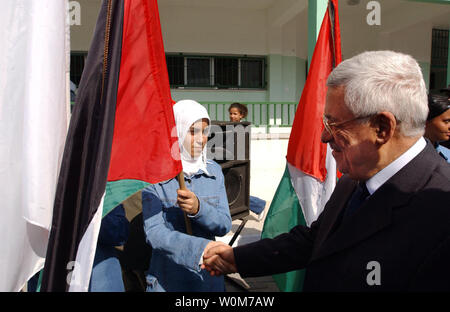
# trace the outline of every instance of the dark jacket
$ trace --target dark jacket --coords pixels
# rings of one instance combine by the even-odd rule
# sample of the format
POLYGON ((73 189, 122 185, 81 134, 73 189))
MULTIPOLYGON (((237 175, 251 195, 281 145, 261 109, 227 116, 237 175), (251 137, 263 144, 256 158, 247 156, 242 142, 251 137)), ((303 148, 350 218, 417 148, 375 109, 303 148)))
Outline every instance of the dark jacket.
POLYGON ((307 267, 303 291, 430 291, 439 290, 450 291, 450 166, 437 153, 429 142, 424 150, 385 183, 348 219, 340 223, 340 217, 357 183, 344 175, 339 181, 330 199, 318 219, 308 228, 300 225, 293 228, 289 233, 283 234, 273 239, 265 239, 249 245, 235 248, 234 253, 238 270, 243 277, 269 275, 307 267), (379 264, 378 272, 380 285, 373 285, 373 261, 379 264))

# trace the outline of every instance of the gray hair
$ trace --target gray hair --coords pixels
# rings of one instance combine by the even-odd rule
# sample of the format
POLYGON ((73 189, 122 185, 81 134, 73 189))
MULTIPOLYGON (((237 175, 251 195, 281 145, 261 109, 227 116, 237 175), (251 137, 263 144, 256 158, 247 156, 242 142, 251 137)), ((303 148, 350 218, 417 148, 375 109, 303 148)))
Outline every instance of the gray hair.
POLYGON ((328 78, 327 87, 336 87, 343 86, 345 90, 345 104, 356 117, 370 116, 385 111, 391 112, 396 118, 399 123, 398 127, 401 134, 411 137, 423 135, 428 112, 427 93, 421 70, 416 60, 408 55, 391 51, 372 51, 362 53, 340 63, 332 72, 328 78))

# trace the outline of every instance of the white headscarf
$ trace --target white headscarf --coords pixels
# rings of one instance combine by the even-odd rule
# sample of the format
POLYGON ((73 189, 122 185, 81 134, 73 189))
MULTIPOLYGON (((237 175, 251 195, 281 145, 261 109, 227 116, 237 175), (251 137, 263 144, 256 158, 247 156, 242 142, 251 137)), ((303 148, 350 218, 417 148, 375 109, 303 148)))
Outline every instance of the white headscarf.
POLYGON ((210 119, 207 110, 199 103, 193 100, 181 100, 176 103, 173 108, 180 150, 182 164, 184 173, 188 176, 190 176, 198 172, 200 169, 207 173, 206 164, 206 143, 200 156, 196 158, 192 158, 189 151, 184 147, 183 143, 188 132, 193 123, 204 118, 207 119, 210 125, 210 119))

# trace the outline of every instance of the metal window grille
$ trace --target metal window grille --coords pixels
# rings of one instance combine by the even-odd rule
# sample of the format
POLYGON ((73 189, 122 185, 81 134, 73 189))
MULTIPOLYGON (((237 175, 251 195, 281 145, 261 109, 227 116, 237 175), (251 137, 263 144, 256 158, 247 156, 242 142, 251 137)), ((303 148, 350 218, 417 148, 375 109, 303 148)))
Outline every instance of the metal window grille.
MULTIPOLYGON (((190 87, 213 88, 245 88, 262 89, 266 88, 265 75, 266 62, 264 57, 248 57, 218 56, 204 57, 206 56, 195 56, 173 55, 168 54, 166 58, 169 80, 171 87, 190 87)), ((76 52, 71 52, 70 74, 70 78, 78 87, 85 64, 87 52, 76 52)))
POLYGON ((87 56, 87 52, 71 52, 70 61, 70 80, 78 86, 80 82, 82 73, 84 68, 85 62, 87 56))
POLYGON ((188 57, 190 58, 186 58, 186 65, 187 79, 186 83, 188 86, 199 87, 207 87, 211 85, 211 60, 208 58, 192 58, 188 57))
POLYGON ((241 59, 240 62, 241 81, 240 84, 241 87, 250 88, 263 88, 263 60, 241 59))
POLYGON ((431 58, 430 81, 430 90, 437 90, 446 87, 446 79, 448 67, 448 62, 449 34, 449 30, 443 29, 432 29, 432 45, 431 58))
POLYGON ((167 57, 166 55, 166 61, 168 70, 169 80, 171 86, 183 86, 184 84, 184 57, 182 56, 172 56, 168 55, 167 57))
POLYGON ((166 58, 170 83, 171 87, 222 88, 241 88, 264 89, 266 85, 265 80, 265 57, 259 57, 209 56, 196 56, 172 55, 168 54, 166 58))
POLYGON ((214 71, 215 85, 220 88, 234 87, 238 87, 238 73, 239 75, 238 66, 238 58, 227 58, 215 57, 214 60, 214 71))

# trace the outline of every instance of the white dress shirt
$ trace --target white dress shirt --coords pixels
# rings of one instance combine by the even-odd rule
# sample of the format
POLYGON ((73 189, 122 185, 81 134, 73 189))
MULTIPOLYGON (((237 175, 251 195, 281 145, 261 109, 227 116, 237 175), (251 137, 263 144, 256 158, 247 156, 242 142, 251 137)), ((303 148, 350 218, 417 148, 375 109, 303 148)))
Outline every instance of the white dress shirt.
POLYGON ((372 177, 365 182, 368 190, 371 195, 388 180, 399 171, 415 157, 425 148, 426 144, 425 138, 421 137, 417 142, 404 153, 372 177))

